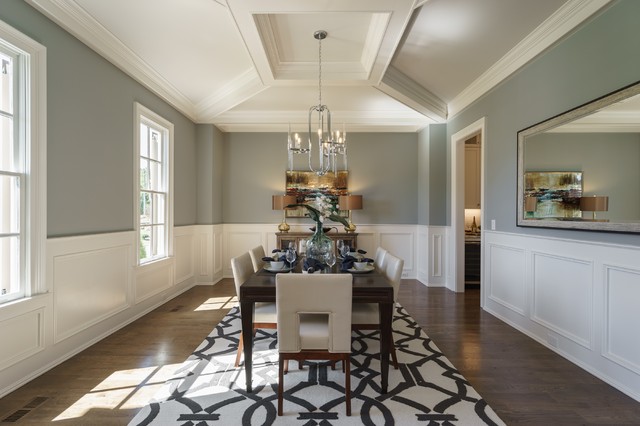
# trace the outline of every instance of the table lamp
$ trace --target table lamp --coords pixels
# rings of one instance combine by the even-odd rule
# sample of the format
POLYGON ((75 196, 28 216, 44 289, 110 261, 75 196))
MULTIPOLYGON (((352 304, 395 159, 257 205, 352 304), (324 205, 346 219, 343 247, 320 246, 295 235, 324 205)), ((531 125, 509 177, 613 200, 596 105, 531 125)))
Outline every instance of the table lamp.
POLYGON ((283 210, 283 219, 282 223, 278 227, 279 232, 288 232, 290 229, 290 225, 286 223, 286 206, 292 204, 296 204, 297 201, 295 196, 291 195, 272 195, 272 210, 283 210))
POLYGON ((351 219, 351 210, 357 210, 362 209, 362 195, 340 195, 338 201, 338 205, 340 210, 349 210, 349 226, 344 226, 345 232, 355 232, 356 226, 351 219))
POLYGON ((608 196, 599 196, 596 195, 588 197, 582 197, 580 200, 580 211, 591 211, 593 215, 592 220, 596 221, 596 212, 604 211, 608 211, 608 196))

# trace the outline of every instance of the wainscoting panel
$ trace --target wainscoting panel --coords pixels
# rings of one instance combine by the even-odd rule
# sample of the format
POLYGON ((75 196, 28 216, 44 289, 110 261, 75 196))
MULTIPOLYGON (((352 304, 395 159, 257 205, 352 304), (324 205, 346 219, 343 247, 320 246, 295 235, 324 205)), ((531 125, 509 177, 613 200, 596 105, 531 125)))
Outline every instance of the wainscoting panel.
POLYGON ((181 227, 174 230, 174 245, 175 267, 175 283, 180 283, 188 280, 194 278, 195 274, 195 262, 199 259, 196 255, 195 236, 193 227, 181 227))
POLYGON ((84 237, 79 237, 75 240, 66 239, 66 245, 49 244, 52 251, 50 258, 54 300, 54 342, 59 342, 129 307, 131 246, 127 236, 117 236, 107 235, 101 238, 91 239, 84 237), (119 237, 125 239, 118 244, 119 237))
POLYGON ((640 341, 637 337, 640 329, 640 310, 637 305, 640 298, 640 248, 636 247, 489 231, 482 231, 486 255, 483 262, 484 309, 613 386, 640 402, 640 341))
POLYGON ((532 253, 533 261, 533 300, 532 319, 583 346, 590 348, 593 312, 592 307, 592 299, 593 287, 592 283, 593 265, 589 262, 578 259, 535 252, 532 253))
POLYGON ((174 258, 170 258, 136 267, 135 282, 135 303, 137 304, 142 302, 153 296, 157 295, 170 288, 174 283, 174 277, 175 265, 174 258))
POLYGON ((493 244, 489 243, 486 247, 488 269, 484 276, 488 276, 488 280, 483 282, 487 289, 486 294, 488 298, 505 307, 521 315, 526 315, 526 306, 525 269, 526 263, 524 250, 499 244, 493 244))
POLYGON ((638 327, 640 323, 640 270, 609 265, 605 265, 605 315, 604 320, 605 338, 603 355, 614 362, 640 375, 640 336, 640 331, 638 327), (635 325, 635 336, 628 335, 628 328, 631 323, 635 325))
POLYGON ((45 310, 43 307, 10 318, 0 319, 0 342, 4 342, 0 347, 0 370, 10 367, 17 362, 43 350, 45 343, 44 324, 45 310))

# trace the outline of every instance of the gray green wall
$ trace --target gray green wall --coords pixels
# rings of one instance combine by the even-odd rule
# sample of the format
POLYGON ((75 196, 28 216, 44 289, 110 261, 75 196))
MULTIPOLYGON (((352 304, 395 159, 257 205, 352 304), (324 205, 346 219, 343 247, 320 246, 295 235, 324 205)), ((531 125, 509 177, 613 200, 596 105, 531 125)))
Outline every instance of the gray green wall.
POLYGON ((432 124, 418 134, 418 157, 419 161, 418 180, 418 225, 432 225, 441 226, 446 225, 446 195, 447 169, 446 155, 447 151, 446 124, 432 124))
MULTIPOLYGON (((457 132, 482 117, 486 117, 485 152, 485 195, 483 207, 483 218, 496 220, 496 230, 500 231, 636 245, 640 245, 640 238, 636 235, 516 227, 516 206, 517 132, 532 125, 640 80, 640 27, 637 19, 640 15, 640 2, 632 0, 618 1, 574 33, 450 120, 447 129, 447 139, 457 132)), ((448 209, 447 216, 450 216, 450 191, 448 191, 448 209)), ((450 179, 446 187, 452 186, 450 179)))
MULTIPOLYGON (((352 193, 363 195, 364 209, 354 212, 353 220, 357 224, 416 224, 418 219, 418 135, 414 133, 350 133, 348 142, 349 176, 349 188, 352 193)), ((285 189, 285 172, 288 166, 286 148, 286 132, 278 133, 225 133, 223 197, 223 223, 253 223, 278 222, 282 216, 282 212, 271 210, 271 195, 283 194, 285 189)), ((293 169, 303 169, 302 164, 296 163, 293 169)), ((291 224, 301 219, 290 219, 291 224)))
POLYGON ((218 224, 222 223, 222 196, 224 172, 224 135, 214 126, 210 124, 198 124, 196 128, 197 160, 197 224, 218 224))
POLYGON ((47 192, 47 224, 49 237, 130 230, 134 228, 133 191, 133 173, 134 101, 139 102, 175 124, 174 188, 175 192, 174 221, 176 225, 196 224, 196 157, 195 124, 58 26, 21 0, 1 0, 0 19, 47 47, 47 192))

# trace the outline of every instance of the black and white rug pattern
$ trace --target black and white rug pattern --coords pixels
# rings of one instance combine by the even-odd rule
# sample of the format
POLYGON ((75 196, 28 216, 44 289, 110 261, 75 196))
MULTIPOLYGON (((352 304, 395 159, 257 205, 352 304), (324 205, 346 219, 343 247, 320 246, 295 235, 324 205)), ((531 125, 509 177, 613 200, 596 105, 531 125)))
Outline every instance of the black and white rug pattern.
POLYGON ((197 349, 179 368, 156 395, 151 403, 141 409, 128 426, 155 425, 206 426, 223 425, 299 425, 306 426, 355 425, 395 425, 422 424, 431 426, 440 425, 500 425, 504 424, 490 407, 446 358, 407 312, 398 304, 395 309, 393 327, 399 366, 398 371, 390 366, 388 392, 380 395, 379 335, 377 331, 353 332, 351 371, 352 417, 345 416, 344 377, 339 364, 335 371, 325 362, 309 362, 299 371, 295 362, 291 363, 289 373, 285 375, 284 416, 277 417, 277 343, 275 330, 258 330, 255 340, 253 362, 253 393, 246 393, 244 367, 233 368, 240 330, 240 316, 238 307, 233 308, 197 349))

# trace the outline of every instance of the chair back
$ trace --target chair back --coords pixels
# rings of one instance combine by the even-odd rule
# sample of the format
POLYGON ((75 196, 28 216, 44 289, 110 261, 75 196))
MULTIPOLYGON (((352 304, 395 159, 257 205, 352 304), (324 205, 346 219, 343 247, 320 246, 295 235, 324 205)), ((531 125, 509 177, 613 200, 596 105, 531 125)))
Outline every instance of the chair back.
POLYGON ((403 270, 404 262, 403 260, 388 252, 387 252, 385 256, 385 275, 391 283, 393 287, 394 297, 394 301, 397 301, 398 294, 403 270))
POLYGON ((251 259, 254 272, 258 272, 262 268, 263 262, 262 258, 266 257, 265 256, 265 251, 262 245, 252 248, 249 252, 251 259))
POLYGON ((385 255, 387 254, 387 250, 381 247, 377 247, 375 256, 374 260, 374 264, 377 270, 381 272, 384 272, 386 267, 386 262, 385 255))
POLYGON ((234 281, 237 296, 239 300, 240 287, 254 272, 250 254, 248 252, 241 255, 231 259, 231 264, 234 281))
POLYGON ((278 343, 279 352, 299 352, 304 349, 301 344, 300 325, 305 319, 306 314, 325 314, 328 318, 328 338, 326 350, 330 352, 351 352, 352 281, 352 274, 290 274, 282 273, 276 275, 276 300, 278 343))

